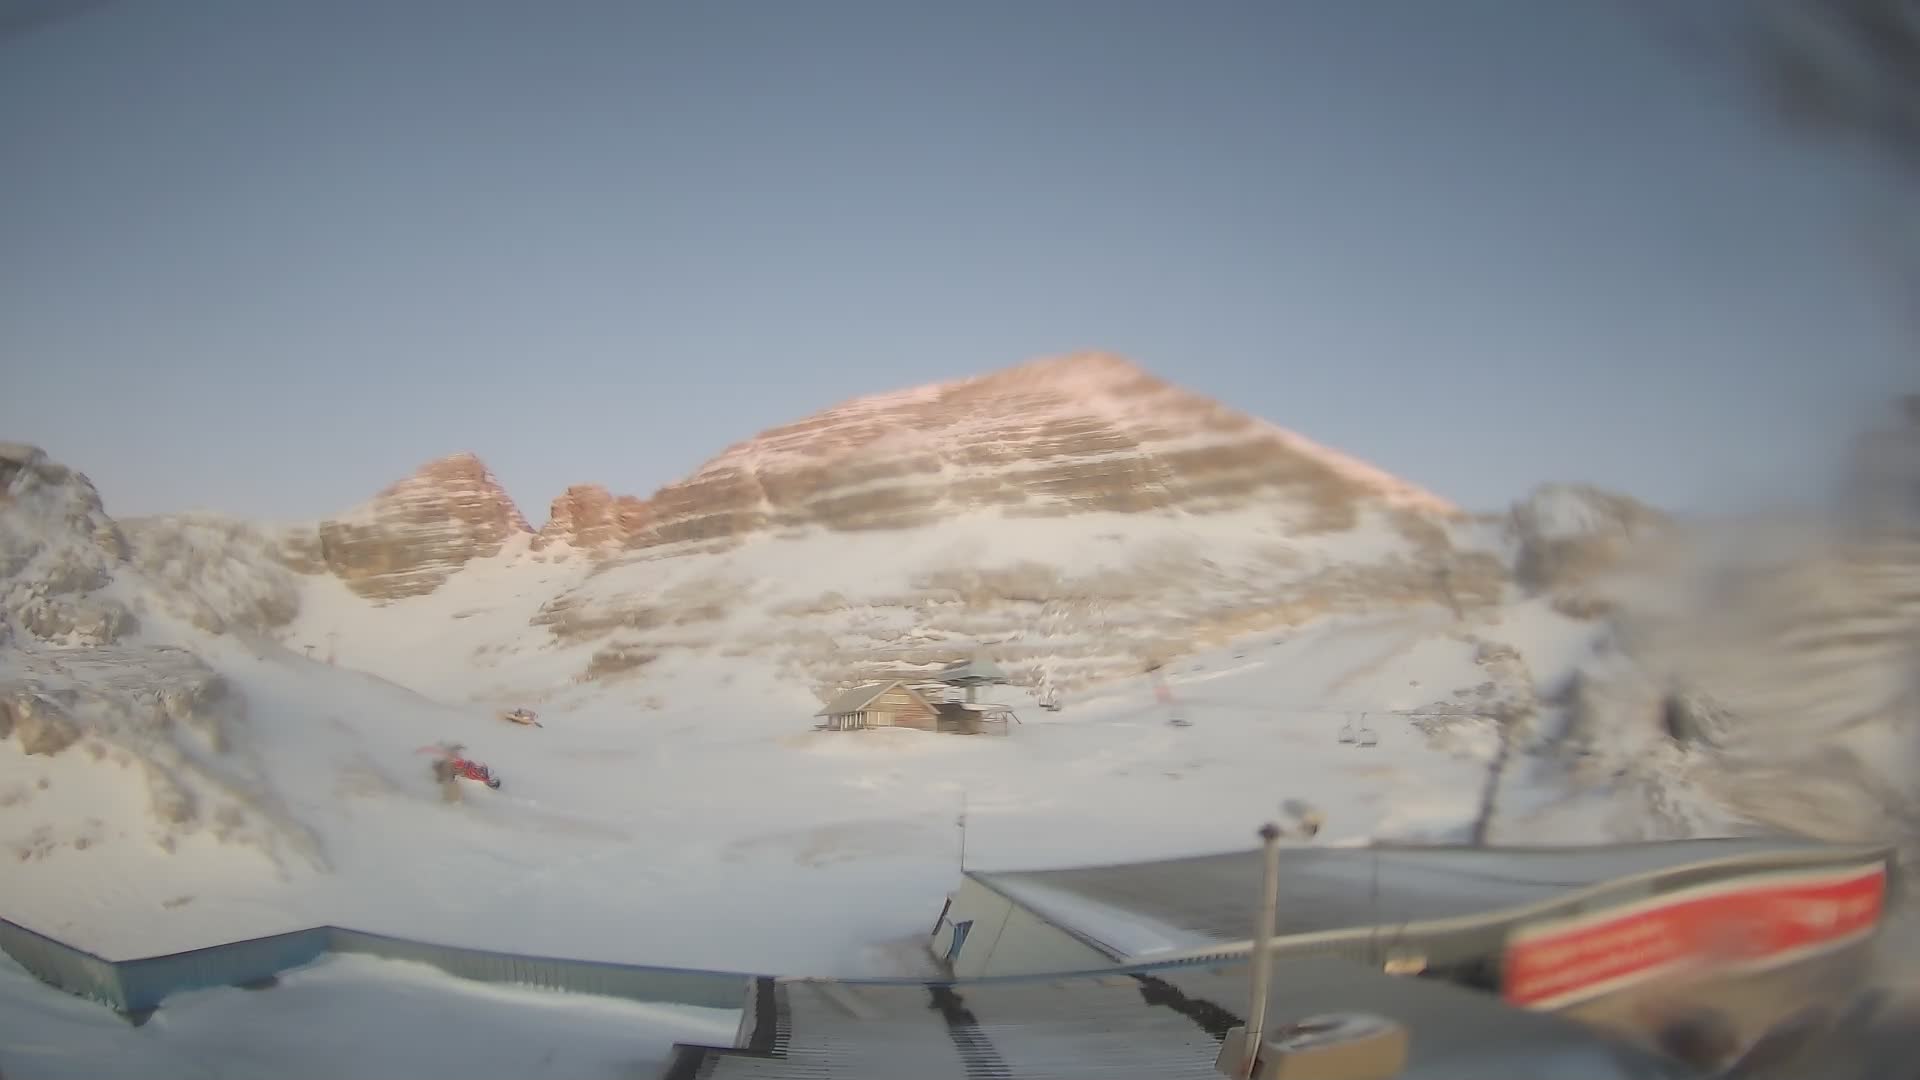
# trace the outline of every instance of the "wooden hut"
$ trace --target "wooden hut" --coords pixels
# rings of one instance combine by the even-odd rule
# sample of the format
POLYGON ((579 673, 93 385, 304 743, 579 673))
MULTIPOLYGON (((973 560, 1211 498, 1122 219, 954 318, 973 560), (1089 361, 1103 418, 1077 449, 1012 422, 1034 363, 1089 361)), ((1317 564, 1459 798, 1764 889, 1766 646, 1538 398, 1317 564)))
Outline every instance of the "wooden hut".
POLYGON ((902 680, 889 682, 870 683, 847 690, 836 696, 816 716, 824 719, 820 727, 827 730, 858 730, 882 727, 904 727, 929 731, 937 730, 940 712, 923 695, 902 680))

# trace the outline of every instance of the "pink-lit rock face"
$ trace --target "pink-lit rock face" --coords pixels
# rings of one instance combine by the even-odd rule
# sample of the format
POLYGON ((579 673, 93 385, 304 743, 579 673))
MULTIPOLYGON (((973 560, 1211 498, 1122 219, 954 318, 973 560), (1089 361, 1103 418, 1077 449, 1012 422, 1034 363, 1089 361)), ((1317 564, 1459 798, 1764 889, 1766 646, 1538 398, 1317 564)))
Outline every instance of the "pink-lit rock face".
MULTIPOLYGON (((811 526, 847 532, 914 528, 982 509, 1020 518, 1178 510, 1200 514, 1271 505, 1304 533, 1347 529, 1364 507, 1447 515, 1457 512, 1445 501, 1336 451, 1163 381, 1126 359, 1102 352, 1035 361, 979 377, 855 399, 733 445, 694 473, 645 500, 593 485, 572 486, 552 503, 549 520, 529 544, 534 549, 562 548, 599 556, 635 548, 727 547, 752 534, 811 526)), ((428 593, 469 560, 496 554, 512 536, 532 531, 484 465, 464 453, 433 462, 359 510, 320 526, 316 562, 337 574, 364 596, 390 598, 428 593)))
POLYGON ((759 530, 817 525, 836 530, 894 529, 930 524, 959 512, 992 507, 1007 515, 1050 516, 1092 511, 1140 512, 1174 508, 1201 513, 1240 508, 1259 498, 1297 502, 1302 530, 1343 528, 1364 505, 1451 513, 1448 503, 1352 458, 1175 386, 1112 354, 1084 353, 1036 361, 980 377, 856 399, 734 445, 683 481, 662 489, 647 504, 647 521, 625 541, 631 547, 732 540, 759 530))
POLYGON ((462 453, 432 461, 351 513, 321 523, 318 528, 319 562, 360 595, 386 600, 429 593, 471 560, 496 555, 513 537, 532 534, 531 527, 485 465, 472 454, 462 453))
POLYGON ((648 507, 644 500, 631 496, 611 494, 606 488, 598 485, 574 485, 551 503, 548 523, 540 529, 535 547, 542 548, 555 544, 565 544, 578 549, 594 551, 620 547, 643 527, 648 518, 648 507))

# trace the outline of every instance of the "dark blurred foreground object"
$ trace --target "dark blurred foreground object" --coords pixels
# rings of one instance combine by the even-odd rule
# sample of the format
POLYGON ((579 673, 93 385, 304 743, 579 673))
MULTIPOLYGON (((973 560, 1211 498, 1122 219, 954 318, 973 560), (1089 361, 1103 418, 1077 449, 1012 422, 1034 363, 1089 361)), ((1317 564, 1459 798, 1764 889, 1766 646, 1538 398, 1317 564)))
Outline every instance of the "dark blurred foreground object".
POLYGON ((1762 0, 1739 9, 1756 16, 1751 41, 1763 86, 1789 119, 1808 131, 1863 136, 1920 174, 1920 4, 1912 0, 1762 0))
POLYGON ((1901 998, 1886 989, 1875 988, 1836 998, 1834 1005, 1813 1007, 1780 1023, 1719 1075, 1727 1080, 1917 1080, 1920 1076, 1920 1002, 1901 998))
MULTIPOLYGON (((1740 29, 1734 36, 1743 65, 1777 113, 1796 130, 1815 137, 1851 139, 1887 161, 1901 175, 1909 194, 1920 193, 1920 3, 1915 0, 1735 0, 1723 9, 1736 15, 1740 29)), ((1920 214, 1901 198, 1893 206, 1867 211, 1878 219, 1872 241, 1905 286, 1920 294, 1920 214)), ((1910 295, 1911 313, 1920 321, 1920 295, 1910 295)))

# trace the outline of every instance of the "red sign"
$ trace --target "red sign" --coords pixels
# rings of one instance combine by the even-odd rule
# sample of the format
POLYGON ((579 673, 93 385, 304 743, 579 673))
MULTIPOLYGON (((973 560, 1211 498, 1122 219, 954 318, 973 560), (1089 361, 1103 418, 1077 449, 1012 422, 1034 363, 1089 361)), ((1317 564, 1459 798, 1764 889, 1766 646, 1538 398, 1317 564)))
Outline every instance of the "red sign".
POLYGON ((1683 890, 1601 912, 1522 927, 1509 936, 1504 959, 1503 995, 1508 1002, 1532 1009, 1555 1009, 1660 977, 1688 972, 1751 970, 1786 964, 1866 938, 1880 921, 1888 875, 1884 862, 1865 867, 1758 874, 1683 890))

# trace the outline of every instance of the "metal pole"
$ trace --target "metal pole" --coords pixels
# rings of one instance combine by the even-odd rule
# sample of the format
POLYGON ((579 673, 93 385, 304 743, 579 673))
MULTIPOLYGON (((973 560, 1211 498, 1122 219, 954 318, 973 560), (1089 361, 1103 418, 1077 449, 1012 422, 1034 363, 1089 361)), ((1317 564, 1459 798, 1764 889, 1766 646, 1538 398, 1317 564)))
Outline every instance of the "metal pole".
POLYGON ((961 793, 961 802, 960 811, 957 821, 959 832, 959 863, 961 871, 965 872, 967 815, 967 797, 964 789, 961 793))
POLYGON ((1258 831, 1264 845, 1265 864, 1262 900, 1255 928, 1254 949, 1250 966, 1251 982, 1245 1044, 1240 1072, 1241 1080, 1251 1080, 1262 1043, 1272 965, 1271 944, 1277 914, 1280 828, 1270 821, 1258 831))

